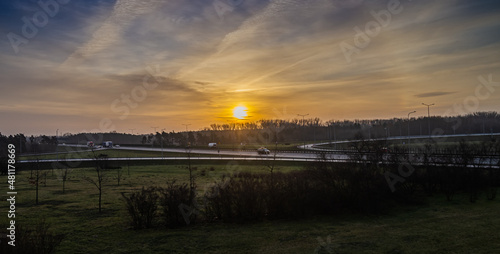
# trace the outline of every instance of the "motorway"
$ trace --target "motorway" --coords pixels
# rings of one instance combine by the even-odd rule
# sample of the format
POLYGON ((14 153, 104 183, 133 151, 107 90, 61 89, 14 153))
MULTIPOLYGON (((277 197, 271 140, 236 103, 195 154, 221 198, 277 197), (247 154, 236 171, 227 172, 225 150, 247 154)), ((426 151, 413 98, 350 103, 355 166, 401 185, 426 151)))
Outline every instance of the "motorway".
MULTIPOLYGON (((317 146, 332 144, 344 144, 349 143, 360 142, 363 140, 344 140, 342 141, 338 141, 318 143, 302 145, 299 145, 298 148, 303 149, 321 151, 330 151, 333 150, 328 148, 322 147, 317 146)), ((492 136, 500 136, 500 133, 480 133, 476 134, 461 134, 439 135, 431 135, 430 138, 433 139, 456 138, 457 137, 469 137, 492 136)), ((389 141, 394 140, 401 140, 406 142, 409 138, 411 143, 411 141, 417 139, 428 139, 429 136, 418 135, 416 136, 396 136, 385 138, 367 139, 363 141, 378 141, 385 140, 389 141)))
MULTIPOLYGON (((112 148, 97 148, 93 150, 98 151, 110 149, 118 150, 141 151, 149 151, 169 153, 180 153, 193 154, 192 156, 166 157, 159 157, 107 158, 112 161, 135 160, 185 160, 189 159, 196 160, 256 160, 267 161, 271 160, 284 161, 314 161, 318 160, 318 154, 313 152, 312 151, 320 151, 326 152, 325 157, 328 161, 343 162, 351 161, 350 156, 341 151, 338 151, 316 146, 330 144, 330 142, 325 143, 307 144, 297 147, 311 151, 307 152, 294 151, 296 152, 284 151, 272 152, 268 155, 260 155, 255 151, 243 150, 227 150, 223 149, 219 150, 214 148, 210 149, 204 149, 194 148, 190 149, 180 148, 127 147, 120 146, 116 146, 112 148), (211 155, 209 156, 199 156, 195 154, 211 155)), ((87 145, 68 144, 64 144, 63 147, 68 147, 67 153, 59 153, 61 159, 51 159, 39 160, 39 162, 50 162, 65 161, 69 162, 82 161, 90 161, 90 158, 64 158, 64 154, 89 151, 88 149, 82 150, 77 148, 87 148, 87 145)), ((481 158, 475 158, 473 163, 483 166, 491 166, 498 169, 499 158, 492 158, 485 160, 481 158)), ((500 135, 500 133, 487 134, 433 135, 432 138, 439 138, 460 137, 500 135)), ((391 137, 387 140, 405 140, 409 137, 391 137)), ((428 136, 410 136, 410 139, 416 139, 429 138, 428 136)), ((331 142, 332 144, 339 143, 357 142, 355 141, 339 141, 335 142, 331 142)), ((21 160, 20 163, 30 162, 34 162, 37 160, 21 160)), ((423 163, 418 161, 411 161, 417 164, 423 163)), ((380 140, 385 139, 372 139, 369 141, 380 140)), ((366 155, 362 161, 366 162, 366 155)), ((436 161, 441 158, 436 156, 436 161)))
MULTIPOLYGON (((177 157, 165 156, 167 157, 144 157, 136 158, 108 158, 108 160, 163 160, 184 160, 188 159, 199 160, 269 160, 290 161, 315 161, 317 158, 317 154, 313 153, 300 153, 276 152, 276 159, 273 151, 268 155, 260 155, 255 151, 240 151, 209 149, 196 149, 174 148, 163 148, 135 147, 121 147, 105 148, 98 148, 93 151, 101 151, 110 149, 117 150, 142 151, 173 153, 187 153, 194 154, 193 156, 177 157), (197 156, 196 154, 212 155, 210 156, 197 156)), ((64 158, 64 153, 58 153, 61 155, 61 159, 51 159, 39 160, 39 162, 76 161, 88 161, 93 159, 81 158, 64 158)), ((333 160, 344 161, 348 159, 348 155, 336 154, 331 154, 329 158, 333 160)), ((67 144, 63 146, 71 148, 85 148, 88 146, 82 145, 67 144)), ((71 151, 71 150, 65 153, 83 152, 88 150, 81 150, 71 151)), ((22 160, 21 163, 26 162, 34 162, 37 160, 22 160)))

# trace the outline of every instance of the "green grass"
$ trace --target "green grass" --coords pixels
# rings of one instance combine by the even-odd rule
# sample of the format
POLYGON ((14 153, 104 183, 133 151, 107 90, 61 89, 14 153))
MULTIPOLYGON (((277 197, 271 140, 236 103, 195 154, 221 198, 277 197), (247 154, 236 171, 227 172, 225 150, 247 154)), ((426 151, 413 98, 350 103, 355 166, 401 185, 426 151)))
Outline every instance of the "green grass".
MULTIPOLYGON (((30 171, 19 171, 16 179, 17 203, 16 225, 32 223, 40 218, 45 218, 51 225, 52 232, 66 234, 65 238, 55 253, 312 253, 322 245, 329 247, 332 253, 500 253, 500 215, 500 200, 486 201, 483 196, 476 204, 469 203, 466 196, 460 196, 448 203, 442 195, 430 198, 428 205, 398 208, 389 214, 374 216, 354 214, 318 217, 296 221, 266 221, 258 223, 240 224, 206 223, 178 229, 166 229, 160 226, 153 229, 134 231, 128 226, 128 216, 120 193, 137 190, 144 186, 163 186, 167 181, 175 178, 180 182, 188 181, 188 172, 185 165, 123 167, 124 177, 119 187, 114 177, 114 171, 110 171, 103 192, 103 213, 97 213, 97 188, 84 180, 82 176, 95 176, 92 168, 74 169, 70 174, 71 179, 66 183, 66 191, 63 195, 59 171, 47 170, 46 187, 42 182, 39 192, 39 205, 34 205, 35 191, 28 181, 30 171)), ((224 162, 212 164, 195 164, 198 188, 201 194, 207 185, 223 174, 238 171, 266 172, 265 165, 224 162), (206 176, 199 176, 204 169, 206 176)), ((7 225, 7 203, 4 197, 0 203, 0 210, 4 215, 0 217, 0 225, 7 225)), ((303 165, 293 164, 284 164, 279 167, 282 172, 301 169, 303 165)), ((6 180, 0 182, 0 189, 7 190, 6 176, 0 176, 6 180)), ((328 253, 327 249, 323 249, 318 253, 328 253)))

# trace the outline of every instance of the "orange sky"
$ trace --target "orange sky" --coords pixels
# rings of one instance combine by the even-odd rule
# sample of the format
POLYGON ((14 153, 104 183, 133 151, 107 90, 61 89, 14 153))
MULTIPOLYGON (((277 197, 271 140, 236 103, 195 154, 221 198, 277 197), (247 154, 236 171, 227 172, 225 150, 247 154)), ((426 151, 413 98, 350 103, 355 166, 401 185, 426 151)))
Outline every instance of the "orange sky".
MULTIPOLYGON (((247 106, 248 120, 267 118, 296 118, 299 113, 326 120, 405 117, 409 111, 417 110, 416 116, 425 116, 428 110, 421 103, 435 103, 430 112, 437 115, 470 113, 474 110, 499 110, 500 89, 490 87, 488 96, 477 97, 478 77, 491 78, 494 87, 500 82, 500 36, 499 3, 492 1, 398 1, 398 5, 388 6, 389 1, 303 1, 281 0, 271 1, 247 0, 222 12, 215 9, 211 1, 96 1, 84 6, 75 2, 61 8, 28 43, 19 45, 17 54, 8 38, 1 42, 0 129, 1 133, 54 134, 56 129, 74 133, 92 130, 149 133, 153 126, 178 131, 186 130, 184 124, 195 130, 217 123, 236 121, 232 114, 233 107, 247 106), (463 107, 464 103, 473 103, 475 97, 478 105, 463 107), (347 44, 355 51, 345 53, 347 44)), ((22 35, 22 16, 30 17, 41 9, 33 3, 16 4, 2 3, 9 15, 2 16, 2 32, 22 35)))

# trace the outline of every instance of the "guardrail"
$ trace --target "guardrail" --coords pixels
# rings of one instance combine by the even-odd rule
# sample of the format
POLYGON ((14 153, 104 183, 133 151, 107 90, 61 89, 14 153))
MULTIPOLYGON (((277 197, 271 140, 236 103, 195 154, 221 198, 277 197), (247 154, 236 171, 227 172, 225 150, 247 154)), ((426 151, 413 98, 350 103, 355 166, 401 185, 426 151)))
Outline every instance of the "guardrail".
MULTIPOLYGON (((372 163, 384 165, 391 165, 405 163, 413 165, 447 166, 460 167, 466 166, 472 168, 493 168, 498 169, 500 165, 500 155, 492 156, 483 155, 474 157, 464 161, 460 156, 455 155, 451 156, 448 154, 436 154, 432 156, 428 162, 423 161, 423 158, 415 156, 411 154, 409 158, 404 158, 405 154, 385 154, 380 158, 369 157, 373 154, 360 153, 355 156, 343 154, 345 155, 334 154, 338 157, 330 156, 323 157, 319 156, 314 158, 308 157, 274 157, 271 153, 270 155, 250 156, 229 156, 225 155, 215 156, 183 156, 163 157, 107 158, 106 161, 145 161, 149 160, 153 161, 184 160, 231 160, 254 161, 289 161, 312 162, 341 163, 372 163), (391 159, 390 155, 399 156, 398 160, 391 159)), ((70 159, 63 158, 59 159, 33 160, 22 160, 18 163, 31 163, 74 162, 79 161, 83 162, 93 161, 93 158, 80 158, 70 159)))

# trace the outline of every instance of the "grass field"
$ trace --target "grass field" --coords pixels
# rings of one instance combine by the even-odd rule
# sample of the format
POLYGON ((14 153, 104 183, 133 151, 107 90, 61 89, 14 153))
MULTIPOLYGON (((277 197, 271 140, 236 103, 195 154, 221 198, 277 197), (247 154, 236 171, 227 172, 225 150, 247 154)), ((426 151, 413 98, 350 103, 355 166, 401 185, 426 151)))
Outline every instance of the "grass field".
MULTIPOLYGON (((108 172, 103 192, 103 213, 97 213, 97 188, 82 178, 86 176, 93 177, 95 173, 91 168, 73 169, 66 184, 66 190, 63 194, 60 171, 47 171, 47 180, 39 186, 39 205, 35 205, 35 195, 34 186, 29 184, 30 171, 18 172, 16 184, 17 198, 16 225, 30 224, 44 217, 51 225, 51 231, 57 234, 66 234, 56 253, 315 253, 368 253, 500 253, 500 215, 500 200, 488 201, 483 197, 475 204, 469 203, 468 198, 459 196, 452 202, 445 201, 445 197, 437 196, 430 198, 427 206, 401 207, 388 214, 375 216, 354 214, 326 217, 314 217, 306 220, 292 221, 266 221, 258 223, 242 224, 205 223, 177 229, 166 229, 160 226, 152 229, 135 231, 130 228, 124 202, 120 193, 137 190, 144 186, 164 186, 167 181, 175 179, 182 183, 188 181, 188 171, 185 165, 154 166, 125 166, 121 186, 117 185, 114 171, 108 172)), ((198 189, 201 194, 207 185, 223 174, 238 171, 266 172, 266 165, 234 163, 195 164, 198 189)), ((7 201, 2 201, 0 207, 4 215, 0 217, 0 225, 7 225, 7 201)), ((300 170, 304 165, 287 164, 279 167, 279 171, 300 170)), ((1 181, 0 189, 7 190, 6 181, 1 181)))

